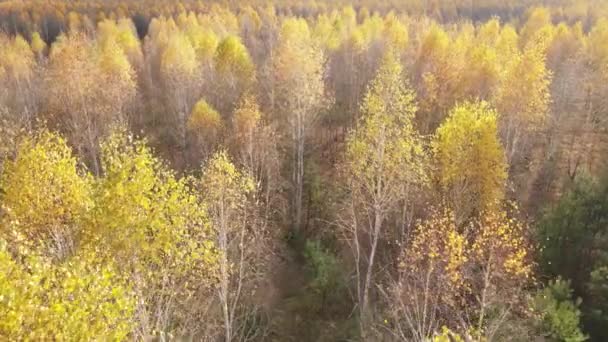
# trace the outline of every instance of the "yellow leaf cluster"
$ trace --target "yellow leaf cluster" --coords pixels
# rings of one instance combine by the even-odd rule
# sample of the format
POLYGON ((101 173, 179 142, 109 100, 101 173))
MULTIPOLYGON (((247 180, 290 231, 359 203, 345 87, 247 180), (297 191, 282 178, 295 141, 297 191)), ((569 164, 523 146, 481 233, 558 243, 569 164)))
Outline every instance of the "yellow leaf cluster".
POLYGON ((3 215, 0 230, 4 238, 12 244, 20 248, 55 258, 61 258, 71 253, 77 245, 82 233, 81 228, 85 215, 92 205, 89 179, 83 177, 77 166, 77 161, 63 138, 47 131, 43 131, 32 137, 27 137, 19 145, 16 159, 6 162, 1 180, 3 190, 2 201, 3 215))
POLYGON ((27 41, 22 36, 18 35, 13 38, 9 38, 0 34, 0 44, 2 48, 0 52, 0 69, 3 69, 5 73, 9 75, 16 80, 29 80, 32 76, 34 65, 35 65, 34 54, 27 41))
POLYGON ((255 128, 259 125, 261 118, 261 113, 258 104, 254 97, 250 95, 245 95, 241 102, 237 108, 234 113, 233 120, 233 124, 238 136, 243 137, 250 135, 255 128))
POLYGON ((215 64, 217 69, 220 74, 230 74, 245 81, 250 80, 254 77, 255 69, 248 51, 241 41, 237 36, 229 36, 221 41, 217 48, 215 58, 215 64))
POLYGON ((8 251, 4 242, 0 238, 0 317, 0 340, 69 340, 73 339, 84 340, 102 339, 113 340, 124 340, 132 332, 135 303, 134 295, 125 278, 121 276, 111 264, 101 265, 94 254, 75 256, 58 264, 50 263, 39 257, 29 257, 19 262, 15 261, 8 251))
POLYGON ((352 132, 347 139, 346 156, 346 165, 347 175, 354 188, 385 206, 395 198, 403 185, 412 184, 422 185, 426 183, 426 160, 422 140, 414 128, 412 121, 417 108, 413 92, 402 78, 402 68, 394 53, 389 51, 385 56, 377 74, 370 86, 361 106, 362 115, 358 129, 352 132))
MULTIPOLYGON (((530 247, 526 238, 526 228, 524 224, 512 217, 502 208, 484 212, 480 218, 475 219, 464 225, 458 225, 453 210, 444 209, 433 209, 429 217, 416 225, 411 242, 404 250, 399 265, 403 290, 413 292, 400 295, 413 297, 423 295, 429 300, 437 301, 439 305, 436 309, 444 313, 466 311, 474 317, 477 313, 470 308, 480 309, 490 301, 497 303, 512 303, 516 298, 517 291, 532 282, 532 266, 529 253, 530 247), (475 298, 474 303, 469 300, 475 298)), ((451 317, 442 317, 449 321, 451 317)))
POLYGON ((441 287, 441 293, 437 293, 445 303, 451 306, 457 305, 456 299, 468 290, 468 285, 465 278, 465 268, 469 258, 468 243, 464 235, 460 233, 455 221, 454 215, 450 210, 444 209, 443 212, 434 212, 430 218, 418 224, 414 233, 414 237, 401 262, 404 271, 414 274, 424 275, 428 273, 432 275, 434 286, 441 287))
POLYGON ((172 31, 168 37, 167 46, 162 53, 161 62, 161 70, 166 75, 178 77, 185 75, 193 74, 197 72, 200 66, 198 60, 196 51, 190 39, 182 31, 172 31))
POLYGON ((188 129, 193 132, 197 132, 203 135, 210 135, 214 136, 218 134, 222 126, 222 120, 220 114, 208 104, 206 100, 200 99, 195 105, 188 121, 188 129))
POLYGON ((504 197, 505 183, 507 176, 507 167, 505 155, 497 134, 497 113, 485 102, 466 102, 456 106, 450 113, 447 119, 437 130, 432 143, 432 147, 437 167, 437 177, 442 190, 456 210, 458 217, 464 219, 470 215, 490 208, 504 197))

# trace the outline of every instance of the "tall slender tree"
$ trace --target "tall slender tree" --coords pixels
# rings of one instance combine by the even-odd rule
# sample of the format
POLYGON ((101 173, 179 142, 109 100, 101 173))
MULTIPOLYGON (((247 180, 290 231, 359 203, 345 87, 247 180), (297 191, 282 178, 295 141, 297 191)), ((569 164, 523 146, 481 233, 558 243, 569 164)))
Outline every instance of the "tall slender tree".
POLYGON ((378 249, 378 244, 383 235, 390 214, 402 200, 407 200, 413 189, 426 183, 426 159, 423 147, 423 142, 413 125, 413 118, 417 109, 413 92, 404 80, 401 66, 393 52, 389 51, 385 56, 376 76, 369 88, 361 107, 362 116, 359 121, 358 127, 350 133, 347 141, 345 158, 342 167, 347 182, 346 187, 350 195, 349 216, 345 221, 351 234, 350 239, 354 254, 357 278, 358 300, 362 333, 367 335, 371 319, 370 294, 375 285, 375 260, 378 249))
POLYGON ((276 114, 287 124, 291 141, 290 156, 291 161, 292 185, 291 205, 293 218, 292 225, 296 231, 301 228, 303 217, 303 208, 305 161, 305 155, 308 147, 307 139, 327 101, 323 76, 325 59, 320 49, 313 40, 307 22, 302 19, 286 19, 282 25, 279 38, 279 43, 273 61, 277 103, 276 114))

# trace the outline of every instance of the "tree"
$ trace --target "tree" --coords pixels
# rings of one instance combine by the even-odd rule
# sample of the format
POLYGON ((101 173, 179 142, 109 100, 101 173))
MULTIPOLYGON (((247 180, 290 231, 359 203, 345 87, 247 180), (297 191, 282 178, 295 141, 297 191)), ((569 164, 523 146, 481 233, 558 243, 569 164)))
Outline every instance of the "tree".
POLYGON ((455 91, 460 82, 460 68, 453 63, 463 59, 455 57, 456 50, 451 49, 452 42, 446 31, 434 22, 423 36, 416 56, 414 80, 420 97, 420 104, 421 128, 422 132, 432 132, 439 124, 455 100, 455 91))
POLYGON ((293 211, 293 227, 296 231, 301 228, 303 212, 304 162, 308 136, 327 101, 323 77, 324 58, 321 51, 312 40, 310 31, 305 20, 289 19, 284 21, 280 31, 279 42, 273 63, 275 91, 277 98, 278 107, 275 114, 282 113, 290 131, 291 145, 292 199, 291 207, 293 211))
POLYGON ((135 299, 127 282, 111 264, 100 264, 96 254, 87 254, 71 257, 58 263, 50 262, 43 258, 31 255, 18 261, 13 258, 4 241, 0 239, 0 290, 4 299, 0 302, 0 314, 3 318, 0 324, 0 338, 5 339, 36 340, 59 339, 70 339, 74 338, 86 340, 99 338, 120 340, 128 337, 132 328, 135 299))
POLYGON ((525 224, 513 217, 517 214, 517 208, 512 209, 512 215, 507 214, 506 205, 500 208, 482 213, 481 218, 474 222, 471 234, 475 237, 470 246, 471 252, 470 256, 473 272, 469 281, 471 290, 475 297, 473 305, 474 313, 470 323, 478 334, 492 340, 502 326, 506 318, 522 304, 523 296, 523 290, 533 281, 532 266, 530 259, 530 247, 526 234, 527 228, 525 224))
POLYGON ((548 8, 542 7, 531 8, 528 12, 528 17, 521 30, 521 41, 523 46, 526 46, 533 38, 535 34, 544 27, 551 24, 551 15, 548 8))
POLYGON ((246 165, 247 169, 253 171, 257 169, 256 161, 254 161, 255 135, 259 128, 262 119, 259 107, 254 97, 250 95, 245 95, 241 100, 233 115, 233 125, 237 142, 241 150, 239 158, 246 165))
POLYGON ((393 53, 389 51, 384 58, 377 75, 371 84, 361 106, 362 115, 357 129, 352 131, 347 139, 345 158, 342 167, 351 203, 346 225, 353 236, 349 237, 353 250, 357 275, 357 289, 362 333, 365 334, 371 319, 369 297, 374 285, 374 261, 388 215, 404 200, 409 206, 409 195, 419 186, 426 183, 426 167, 422 141, 412 124, 416 108, 413 92, 403 80, 402 69, 393 53), (370 242, 369 250, 365 250, 363 244, 366 240, 370 242))
POLYGON ((16 121, 20 122, 23 127, 31 127, 34 121, 36 115, 40 107, 40 101, 38 84, 40 75, 35 56, 28 43, 22 36, 18 35, 12 38, 0 35, 0 42, 4 47, 0 53, 0 101, 10 110, 16 121))
POLYGON ((165 94, 165 102, 169 111, 171 112, 170 123, 173 127, 173 131, 171 134, 183 154, 185 151, 187 140, 187 124, 189 119, 189 115, 193 106, 200 97, 201 83, 200 65, 194 48, 191 42, 183 32, 175 30, 164 33, 168 36, 166 44, 162 50, 160 70, 162 77, 165 94))
POLYGON ((606 65, 608 65, 608 45, 605 43, 608 36, 608 20, 600 18, 591 30, 588 35, 585 46, 585 57, 582 58, 588 69, 587 80, 583 83, 585 110, 585 115, 584 120, 588 125, 598 127, 596 126, 604 127, 606 122, 602 114, 608 107, 608 100, 604 94, 606 93, 606 81, 608 78, 608 71, 606 71, 606 65))
POLYGON ((127 275, 137 296, 135 336, 145 337, 154 334, 172 333, 178 336, 198 330, 204 334, 206 329, 213 329, 213 319, 205 325, 200 324, 206 311, 210 304, 209 291, 216 281, 218 256, 213 241, 211 227, 203 206, 188 179, 176 177, 167 167, 154 157, 144 141, 136 140, 122 129, 116 129, 102 144, 102 159, 103 175, 95 184, 95 207, 91 219, 91 228, 87 238, 87 248, 95 250, 116 263, 120 271, 127 275))
POLYGON ((587 337, 582 333, 580 325, 581 312, 579 308, 581 302, 580 298, 575 301, 572 297, 572 291, 569 281, 558 278, 554 281, 550 281, 548 285, 537 293, 534 299, 534 307, 538 311, 541 318, 538 327, 542 335, 548 337, 552 340, 574 342, 581 342, 587 340, 587 337))
POLYGON ((523 290, 531 283, 532 267, 529 258, 530 247, 525 236, 525 226, 511 216, 501 207, 494 211, 486 211, 479 217, 463 225, 458 223, 453 212, 447 208, 433 210, 428 219, 418 224, 408 245, 403 251, 399 265, 399 279, 392 286, 390 300, 397 333, 405 339, 411 338, 417 341, 426 341, 442 324, 472 338, 493 340, 513 312, 519 316, 518 307, 524 304, 523 290))
POLYGON ((44 130, 31 137, 24 138, 18 146, 16 158, 5 163, 1 181, 3 192, 1 200, 3 209, 1 229, 2 237, 9 242, 9 248, 15 248, 15 253, 35 253, 54 259, 62 260, 73 254, 78 248, 83 232, 83 224, 88 211, 92 208, 91 188, 89 180, 77 166, 77 161, 63 138, 53 133, 44 130))
POLYGON ((37 32, 33 32, 31 38, 31 48, 34 53, 38 59, 41 59, 43 55, 47 49, 47 44, 42 39, 39 33, 37 32))
POLYGON ((47 77, 46 108, 48 116, 52 123, 65 132, 80 156, 86 156, 94 174, 99 175, 100 171, 99 158, 99 142, 109 131, 111 124, 124 120, 125 109, 135 94, 135 84, 131 67, 123 51, 112 41, 102 47, 97 59, 96 48, 85 36, 74 34, 67 36, 61 36, 56 43, 52 46, 47 77))
POLYGON ((418 223, 413 233, 412 239, 408 248, 404 249, 398 264, 398 280, 392 285, 389 295, 393 302, 391 306, 391 315, 395 321, 395 325, 398 336, 403 340, 426 341, 441 326, 454 324, 453 318, 459 314, 460 307, 467 289, 466 268, 469 258, 468 243, 465 235, 460 232, 453 213, 448 209, 433 211, 428 219, 418 223))
POLYGON ((565 192, 557 203, 549 208, 538 223, 536 231, 536 240, 540 246, 539 264, 544 274, 551 278, 561 277, 571 281, 573 291, 575 296, 582 298, 583 326, 593 340, 603 340, 606 336, 603 327, 608 319, 604 310, 607 305, 605 297, 606 280, 605 276, 608 257, 605 252, 607 238, 606 223, 608 219, 608 203, 606 199, 607 188, 605 180, 599 182, 588 178, 579 177, 569 190, 565 192))
POLYGON ((534 44, 529 44, 522 53, 515 55, 510 62, 506 65, 500 85, 493 101, 500 116, 500 134, 505 147, 507 159, 511 167, 519 163, 527 151, 528 145, 534 133, 540 130, 545 124, 550 102, 549 86, 551 81, 551 71, 547 70, 545 64, 547 39, 541 35, 534 44))
POLYGON ((432 143, 432 147, 437 168, 437 181, 441 192, 453 208, 458 222, 462 222, 472 216, 492 207, 504 197, 505 183, 507 176, 507 166, 504 152, 497 135, 497 113, 485 102, 465 102, 454 107, 446 120, 437 130, 432 143))
POLYGON ((190 40, 195 51, 196 55, 204 69, 209 71, 213 63, 214 56, 219 42, 217 35, 211 30, 200 25, 194 13, 190 13, 182 28, 190 40))
POLYGON ((207 160, 214 152, 216 147, 220 142, 223 126, 222 118, 218 112, 208 104, 205 100, 201 99, 194 106, 187 125, 188 132, 192 139, 193 146, 191 148, 195 150, 193 154, 196 156, 193 160, 207 160))
POLYGON ((218 295, 223 316, 225 341, 229 342, 238 336, 237 317, 237 311, 240 307, 241 293, 247 285, 247 279, 253 265, 248 260, 252 249, 261 247, 252 244, 251 230, 258 227, 248 227, 247 220, 248 211, 255 209, 247 207, 247 197, 255 188, 252 178, 243 174, 234 166, 224 151, 220 151, 213 156, 206 166, 201 179, 201 189, 204 195, 207 210, 210 216, 211 223, 216 235, 219 254, 219 278, 218 295))
POLYGON ((216 50, 215 59, 216 74, 218 82, 215 87, 215 100, 216 106, 227 118, 231 114, 237 102, 245 92, 249 91, 255 80, 255 68, 248 51, 239 38, 235 36, 229 36, 220 42, 216 50))
POLYGON ((240 101, 233 115, 232 127, 233 131, 231 146, 235 159, 253 179, 258 186, 259 199, 263 202, 265 209, 261 216, 262 221, 266 222, 281 202, 280 187, 281 176, 280 171, 280 159, 278 147, 278 134, 275 127, 267 122, 257 103, 256 98, 252 95, 246 93, 240 101))

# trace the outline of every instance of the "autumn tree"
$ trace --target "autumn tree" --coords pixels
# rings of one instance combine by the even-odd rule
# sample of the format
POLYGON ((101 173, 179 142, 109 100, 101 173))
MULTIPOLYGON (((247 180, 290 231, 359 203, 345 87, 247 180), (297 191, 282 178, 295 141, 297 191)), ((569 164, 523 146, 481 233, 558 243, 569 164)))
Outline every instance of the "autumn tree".
POLYGON ((135 86, 132 69, 124 53, 114 42, 102 48, 99 54, 96 54, 95 47, 85 36, 75 34, 68 36, 63 36, 52 46, 47 76, 46 109, 52 122, 64 131, 81 156, 86 156, 94 173, 98 175, 100 171, 99 158, 99 142, 106 135, 111 124, 120 121, 124 121, 126 106, 135 94, 135 86))
POLYGON ((584 118, 582 118, 587 126, 596 127, 603 127, 607 124, 603 115, 608 107, 608 100, 605 95, 607 90, 606 87, 606 79, 608 79, 608 73, 605 66, 608 65, 608 45, 605 43, 608 36, 608 20, 602 17, 593 27, 589 33, 587 39, 582 43, 585 43, 584 54, 583 58, 588 68, 588 72, 582 87, 584 94, 583 98, 584 108, 584 118))
POLYGON ((232 116, 232 124, 233 132, 231 146, 235 159, 251 176, 258 185, 259 200, 263 202, 265 209, 261 219, 267 220, 280 203, 283 197, 279 194, 281 181, 280 168, 280 157, 278 147, 279 139, 277 129, 268 122, 268 118, 263 115, 254 96, 247 93, 240 101, 232 116))
POLYGON ((0 53, 0 106, 6 106, 11 112, 11 116, 24 127, 31 127, 40 108, 40 94, 39 90, 40 75, 40 71, 37 65, 37 59, 32 49, 26 40, 22 36, 18 35, 12 38, 0 34, 0 43, 3 47, 0 53))
POLYGON ((214 31, 201 25, 198 19, 194 13, 190 12, 187 16, 188 17, 179 24, 181 28, 189 39, 195 51, 197 57, 204 71, 211 71, 211 68, 217 47, 219 43, 219 39, 214 31))
POLYGON ((552 74, 546 67, 545 58, 546 37, 541 35, 535 44, 528 44, 522 53, 518 54, 507 64, 497 92, 493 101, 497 110, 500 114, 500 134, 505 147, 506 156, 511 166, 521 161, 521 157, 526 153, 533 134, 543 128, 548 112, 550 100, 549 86, 552 74))
POLYGON ((279 41, 273 63, 277 101, 276 115, 281 115, 287 126, 291 140, 290 155, 291 162, 292 184, 291 207, 293 211, 293 227, 297 230, 301 228, 303 213, 303 209, 305 157, 309 132, 314 126, 327 101, 323 77, 324 69, 324 56, 311 37, 311 33, 306 20, 289 19, 284 21, 280 32, 279 41))
POLYGON ((434 22, 421 38, 421 42, 417 52, 414 79, 420 99, 421 128, 423 132, 430 132, 440 123, 442 119, 454 102, 453 92, 455 88, 459 83, 459 69, 452 64, 458 60, 453 58, 453 50, 450 49, 452 42, 448 34, 442 27, 434 22))
POLYGON ((39 61, 43 56, 46 51, 47 51, 48 47, 45 41, 41 38, 40 33, 37 32, 33 32, 31 38, 31 47, 37 59, 38 57, 39 61))
POLYGON ((241 331, 243 322, 238 321, 242 307, 242 292, 251 290, 251 278, 254 274, 255 260, 251 260, 253 250, 262 247, 262 241, 255 241, 257 227, 250 227, 248 220, 249 211, 256 210, 248 205, 248 195, 254 190, 255 186, 251 177, 240 172, 232 163, 224 151, 219 151, 211 158, 205 167, 200 184, 212 227, 215 233, 219 255, 219 285, 217 290, 222 313, 225 341, 231 341, 245 332, 241 331))
POLYGON ((468 285, 466 281, 466 266, 469 259, 468 245, 467 240, 458 227, 453 212, 446 208, 432 211, 430 217, 416 225, 410 245, 404 249, 398 264, 398 278, 390 288, 388 298, 394 300, 390 309, 391 316, 395 321, 396 334, 403 340, 425 341, 442 326, 450 326, 452 317, 459 314, 460 306, 468 289, 468 285))
POLYGON ((409 246, 404 250, 399 266, 400 273, 398 280, 392 287, 392 298, 398 299, 392 303, 397 332, 406 339, 411 338, 417 341, 426 341, 442 324, 474 339, 493 340, 512 316, 527 315, 517 309, 526 304, 524 290, 532 281, 532 265, 530 261, 530 249, 524 224, 508 214, 503 206, 496 210, 483 212, 480 217, 462 225, 458 224, 455 216, 448 208, 432 212, 430 218, 418 224, 409 246))
POLYGON ((355 256, 355 264, 357 276, 357 299, 359 307, 362 333, 365 335, 371 321, 370 293, 375 286, 375 259, 378 247, 378 243, 383 236, 390 213, 403 201, 410 207, 409 197, 414 190, 426 182, 426 167, 423 143, 413 125, 413 117, 416 111, 416 106, 413 92, 403 78, 401 66, 393 53, 389 52, 385 56, 376 77, 371 84, 361 106, 362 115, 357 128, 351 132, 347 140, 346 151, 342 167, 350 200, 348 214, 345 223, 351 235, 349 239, 355 256), (368 247, 365 241, 370 242, 368 247))
POLYGON ((248 51, 239 38, 235 36, 229 36, 222 40, 218 46, 214 57, 216 72, 217 82, 214 87, 215 93, 216 105, 225 116, 229 117, 238 101, 245 92, 250 91, 255 79, 255 68, 248 51))
POLYGON ((153 156, 150 148, 142 140, 136 140, 121 129, 116 129, 102 145, 102 157, 103 177, 96 182, 94 196, 96 202, 91 221, 92 228, 87 237, 87 248, 97 250, 118 265, 121 271, 128 276, 137 296, 135 335, 141 337, 171 333, 181 336, 198 330, 204 333, 213 327, 213 321, 209 320, 208 325, 198 325, 209 305, 209 292, 216 279, 217 256, 208 219, 196 193, 187 179, 178 178, 153 156))
POLYGON ((192 146, 189 146, 193 153, 191 158, 195 161, 204 160, 208 160, 215 151, 216 146, 220 143, 220 139, 224 125, 220 114, 205 101, 201 98, 194 106, 188 120, 187 127, 192 146))
POLYGON ((443 195, 454 209, 457 222, 462 222, 468 218, 484 210, 491 208, 504 197, 507 175, 507 166, 504 152, 499 140, 497 130, 498 114, 485 102, 472 103, 466 102, 453 108, 445 121, 437 130, 432 143, 432 147, 437 170, 436 180, 443 195))
POLYGON ((92 205, 90 182, 77 166, 77 161, 63 138, 47 131, 43 131, 25 139, 18 145, 16 158, 5 163, 2 178, 2 236, 17 253, 36 253, 52 259, 64 259, 73 254, 79 246, 83 231, 83 223, 92 205))
POLYGON ((56 264, 40 257, 30 255, 26 258, 15 258, 8 250, 15 246, 7 246, 4 240, 0 239, 0 289, 4 297, 0 304, 0 313, 4 319, 0 324, 0 336, 4 339, 42 340, 53 339, 94 339, 98 338, 115 339, 126 339, 132 330, 135 299, 125 278, 121 276, 111 264, 101 264, 96 254, 86 254, 69 258, 56 264))
POLYGON ((7 162, 2 177, 2 214, 0 224, 0 288, 4 297, 0 304, 0 313, 4 318, 0 324, 0 336, 7 339, 61 339, 72 338, 89 339, 102 337, 112 339, 126 338, 132 331, 132 320, 135 298, 126 280, 112 263, 107 263, 94 251, 82 250, 82 243, 88 229, 87 218, 93 205, 90 181, 80 168, 65 140, 56 134, 43 130, 23 139, 19 144, 15 158, 7 162))
POLYGON ((176 29, 167 28, 164 34, 166 38, 165 46, 161 46, 162 50, 160 61, 160 70, 163 82, 165 97, 167 108, 171 113, 170 122, 172 129, 171 135, 183 154, 185 151, 187 140, 187 124, 189 119, 189 115, 194 104, 199 100, 201 84, 200 63, 193 45, 191 41, 186 34, 176 29))
POLYGON ((533 38, 536 34, 546 26, 551 24, 551 17, 550 10, 545 7, 537 7, 535 8, 531 8, 528 12, 528 17, 521 30, 521 42, 522 46, 526 46, 533 38))

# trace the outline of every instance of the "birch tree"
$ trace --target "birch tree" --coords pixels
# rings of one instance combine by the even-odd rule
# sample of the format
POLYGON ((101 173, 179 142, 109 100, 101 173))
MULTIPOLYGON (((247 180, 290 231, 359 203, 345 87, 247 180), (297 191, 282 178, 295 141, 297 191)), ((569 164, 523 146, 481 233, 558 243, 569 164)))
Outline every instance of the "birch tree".
POLYGON ((394 54, 390 52, 384 57, 381 67, 369 88, 361 107, 362 116, 359 121, 358 128, 350 133, 347 142, 345 159, 342 166, 350 198, 350 215, 346 220, 348 228, 352 235, 349 239, 355 255, 358 301, 362 331, 364 338, 371 321, 370 293, 375 286, 375 260, 379 243, 385 229, 386 222, 391 212, 402 199, 407 201, 408 189, 422 185, 426 182, 425 159, 422 140, 416 131, 412 122, 416 109, 414 93, 403 80, 402 68, 394 54), (364 245, 367 240, 369 246, 364 245))
POLYGON ((496 112, 485 102, 473 103, 467 102, 453 107, 446 121, 438 128, 432 144, 437 172, 436 178, 443 198, 447 200, 452 207, 456 216, 457 222, 461 223, 472 216, 492 207, 504 197, 507 174, 507 165, 504 151, 498 137, 497 123, 498 117, 496 112))
POLYGON ((204 196, 206 205, 217 240, 217 247, 219 251, 219 285, 217 290, 223 318, 224 332, 224 338, 226 342, 231 342, 238 334, 237 325, 237 310, 240 304, 242 291, 246 285, 249 264, 247 258, 250 252, 249 248, 258 248, 249 244, 251 232, 247 224, 247 211, 252 209, 247 207, 247 195, 254 190, 253 180, 247 175, 241 173, 232 163, 224 151, 220 151, 213 156, 205 168, 201 181, 201 186, 204 196))
POLYGON ((291 161, 292 185, 291 205, 293 221, 292 225, 295 230, 300 229, 302 224, 305 162, 305 156, 308 145, 307 139, 310 131, 313 127, 325 105, 326 100, 323 76, 325 59, 320 49, 312 39, 310 30, 306 21, 302 19, 288 19, 283 23, 280 33, 279 42, 273 63, 277 101, 279 114, 287 125, 291 141, 290 156, 291 161))

